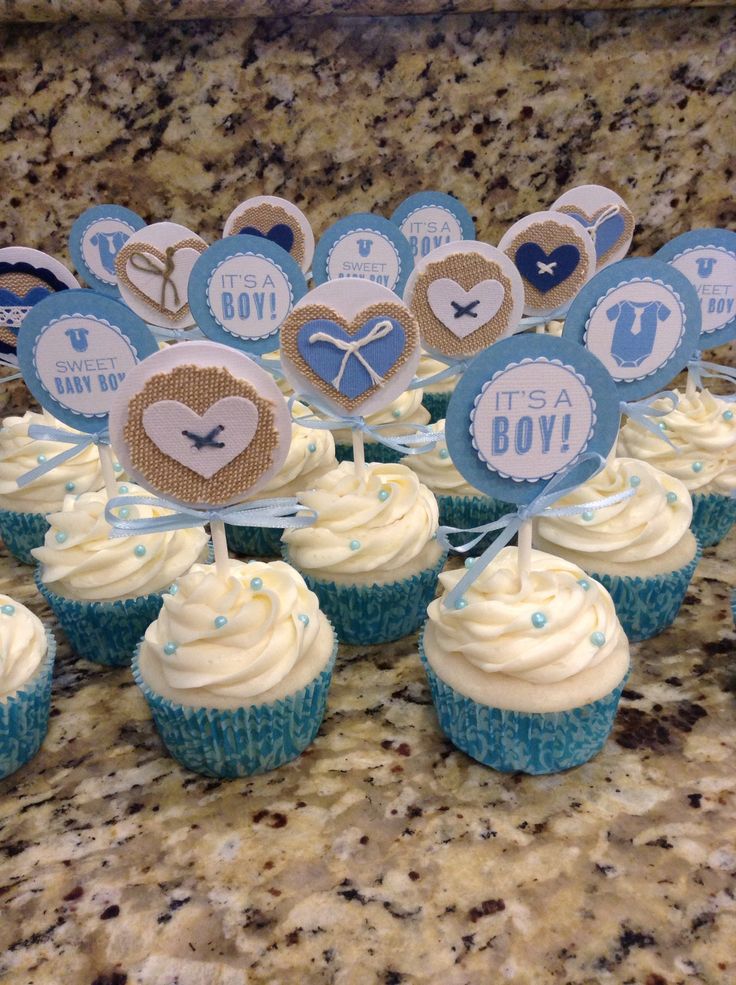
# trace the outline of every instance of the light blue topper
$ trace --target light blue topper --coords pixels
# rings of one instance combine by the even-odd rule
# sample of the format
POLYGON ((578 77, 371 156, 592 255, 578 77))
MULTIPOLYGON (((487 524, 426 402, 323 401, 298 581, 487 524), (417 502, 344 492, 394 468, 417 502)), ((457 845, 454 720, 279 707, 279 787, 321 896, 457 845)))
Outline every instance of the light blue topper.
POLYGON ((414 257, 409 243, 396 224, 383 217, 367 213, 358 213, 343 218, 331 226, 322 236, 317 244, 313 261, 313 277, 315 285, 320 285, 328 281, 349 278, 357 278, 370 281, 385 287, 401 296, 414 264, 414 257))
POLYGON ((410 245, 415 259, 427 256, 430 252, 447 243, 463 240, 475 240, 476 234, 472 216, 460 201, 446 193, 434 191, 425 191, 411 195, 400 204, 391 216, 391 221, 397 224, 410 245))
POLYGON ((77 270, 91 287, 101 293, 114 297, 118 297, 115 261, 118 252, 131 236, 146 225, 145 221, 132 210, 115 204, 94 206, 84 211, 73 224, 69 238, 69 250, 77 270))

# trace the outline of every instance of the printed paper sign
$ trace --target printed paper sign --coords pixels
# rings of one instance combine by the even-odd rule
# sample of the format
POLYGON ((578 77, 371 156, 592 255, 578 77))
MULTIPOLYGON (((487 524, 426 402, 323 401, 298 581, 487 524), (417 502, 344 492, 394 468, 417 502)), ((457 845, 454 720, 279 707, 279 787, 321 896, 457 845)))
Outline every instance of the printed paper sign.
POLYGON ((600 185, 583 185, 569 190, 556 200, 551 209, 570 216, 581 224, 589 233, 595 245, 598 270, 625 257, 631 244, 635 225, 634 217, 624 200, 612 190, 600 185))
POLYGON ((318 243, 315 251, 313 274, 315 284, 319 285, 331 280, 360 278, 389 289, 401 295, 414 263, 412 252, 408 242, 396 225, 383 217, 366 213, 352 215, 340 220, 327 230, 318 243))
POLYGON ((118 205, 99 205, 85 210, 72 227, 69 239, 69 249, 76 268, 88 284, 97 291, 118 298, 117 279, 115 261, 119 251, 132 236, 146 225, 144 220, 133 211, 118 205))
POLYGON ((399 228, 409 243, 415 260, 427 256, 439 247, 452 242, 475 239, 475 230, 472 218, 466 208, 456 199, 444 193, 433 191, 427 191, 412 195, 405 199, 392 215, 391 219, 399 228))
POLYGON ((314 253, 314 236, 309 222, 304 214, 296 205, 285 199, 274 196, 256 196, 241 203, 233 210, 226 221, 223 236, 228 237, 235 235, 247 235, 265 239, 287 252, 306 274, 310 269, 314 253))

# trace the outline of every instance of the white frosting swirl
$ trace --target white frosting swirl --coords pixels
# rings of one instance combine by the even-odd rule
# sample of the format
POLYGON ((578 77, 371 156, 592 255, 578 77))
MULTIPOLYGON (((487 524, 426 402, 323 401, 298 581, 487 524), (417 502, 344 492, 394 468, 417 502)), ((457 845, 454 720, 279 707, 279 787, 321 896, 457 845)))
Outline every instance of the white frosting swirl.
POLYGON ((44 628, 37 616, 24 606, 4 594, 0 594, 0 701, 5 699, 16 692, 32 677, 46 655, 49 646, 44 628))
POLYGON ((77 455, 22 488, 16 484, 19 478, 39 465, 39 455, 49 460, 70 447, 66 444, 29 438, 28 429, 32 424, 64 429, 75 435, 80 433, 59 422, 47 412, 39 413, 28 411, 21 417, 6 417, 0 429, 0 507, 18 512, 47 513, 60 507, 65 496, 70 492, 78 494, 101 488, 103 481, 98 450, 94 445, 90 445, 77 455))
MULTIPOLYGON (((633 420, 628 420, 619 435, 618 451, 621 455, 646 461, 683 482, 690 492, 703 491, 707 488, 727 496, 736 489, 736 405, 720 398, 706 389, 689 396, 675 391, 679 398, 678 406, 664 417, 657 419, 666 425, 665 433, 674 446, 673 448, 633 420)), ((665 408, 672 406, 667 399, 655 401, 655 406, 665 408)))
MULTIPOLYGON (((435 493, 450 496, 479 497, 483 495, 479 490, 467 483, 463 476, 459 473, 452 460, 445 441, 437 441, 434 448, 416 455, 409 455, 402 458, 402 463, 413 470, 422 482, 435 493)), ((445 430, 445 420, 440 420, 431 425, 431 429, 438 434, 445 430)))
MULTIPOLYGON (((108 601, 136 597, 163 590, 193 565, 207 549, 208 537, 203 527, 111 538, 111 528, 103 516, 108 497, 103 489, 76 497, 71 494, 64 499, 62 510, 47 516, 50 527, 42 547, 31 552, 42 565, 42 579, 49 588, 64 597, 89 601, 108 601)), ((169 515, 171 510, 148 506, 130 506, 128 519, 145 518, 169 515)), ((120 487, 121 495, 149 495, 141 488, 129 483, 120 487)))
MULTIPOLYGON (((435 375, 442 371, 447 369, 447 364, 440 361, 425 352, 422 352, 417 370, 417 378, 421 380, 435 375)), ((439 381, 422 387, 425 393, 451 393, 454 389, 459 376, 451 376, 439 381)))
MULTIPOLYGON (((380 433, 387 437, 398 437, 409 434, 414 433, 415 425, 427 425, 430 420, 430 413, 422 404, 423 391, 419 389, 406 391, 398 396, 394 401, 387 406, 365 416, 366 423, 373 426, 387 424, 392 426, 383 428, 380 433)), ((333 432, 336 444, 352 444, 352 432, 348 429, 338 429, 333 432)), ((366 434, 365 441, 370 442, 376 440, 366 434)))
MULTIPOLYGON (((257 495, 249 498, 256 499, 293 496, 304 489, 311 488, 320 476, 336 466, 334 437, 330 431, 305 427, 293 422, 290 447, 286 460, 277 474, 271 478, 265 486, 259 489, 257 495)), ((303 416, 312 412, 305 405, 295 402, 292 409, 295 416, 303 416)))
POLYGON ((300 569, 325 575, 386 571, 405 565, 420 555, 435 535, 438 525, 438 511, 435 497, 410 469, 400 464, 368 463, 361 478, 352 462, 344 462, 319 479, 315 487, 300 496, 301 503, 317 512, 316 523, 304 528, 286 530, 283 539, 288 546, 290 559, 300 569))

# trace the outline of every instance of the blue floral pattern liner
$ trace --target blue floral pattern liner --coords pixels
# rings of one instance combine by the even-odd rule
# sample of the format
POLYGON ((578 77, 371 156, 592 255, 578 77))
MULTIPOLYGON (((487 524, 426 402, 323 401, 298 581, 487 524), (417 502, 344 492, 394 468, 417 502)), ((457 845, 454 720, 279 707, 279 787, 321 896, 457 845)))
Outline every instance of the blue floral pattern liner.
POLYGON ((447 410, 453 390, 449 390, 445 392, 423 392, 422 404, 427 409, 430 414, 430 421, 433 423, 446 418, 447 410))
MULTIPOLYGON (((435 494, 438 504, 440 524, 468 529, 497 520, 508 512, 515 512, 517 507, 494 498, 480 495, 472 497, 435 494)), ((463 553, 463 556, 476 556, 482 553, 502 531, 496 531, 487 535, 471 550, 463 553)), ((473 535, 452 535, 453 544, 461 544, 470 539, 473 535)))
POLYGON ((32 565, 36 563, 30 552, 34 548, 42 546, 49 526, 45 515, 31 512, 18 512, 4 509, 0 509, 0 534, 10 554, 24 563, 32 565))
POLYGON ((423 650, 423 633, 419 641, 420 656, 429 681, 433 701, 441 729, 458 748, 477 761, 500 772, 521 772, 538 775, 559 772, 581 765, 589 760, 602 749, 611 731, 620 699, 628 674, 612 692, 597 701, 567 711, 546 713, 523 712, 500 709, 478 703, 456 691, 437 675, 427 661, 423 650))
POLYGON ((674 623, 697 565, 702 555, 702 550, 698 544, 693 560, 685 567, 669 573, 650 577, 621 576, 602 574, 590 571, 591 577, 603 584, 612 597, 618 618, 630 642, 639 642, 656 636, 674 623))
MULTIPOLYGON (((379 462, 391 464, 396 464, 400 462, 402 454, 376 441, 365 441, 364 446, 364 456, 366 462, 379 462)), ((338 462, 343 461, 353 461, 353 448, 352 444, 337 443, 335 447, 335 452, 338 462)))
POLYGON ((715 493, 704 494, 692 492, 693 510, 691 528, 703 548, 717 545, 728 533, 736 521, 736 498, 715 493))
POLYGON ((735 626, 736 624, 736 590, 733 590, 731 596, 731 608, 732 616, 735 626))
POLYGON ((299 571, 309 588, 317 595, 321 609, 333 625, 340 642, 353 645, 369 645, 390 642, 415 632, 425 621, 427 607, 435 596, 438 578, 448 555, 443 553, 435 565, 409 578, 385 584, 346 585, 317 579, 303 572, 290 559, 285 545, 283 552, 284 559, 299 571))
POLYGON ((57 595, 42 581, 39 567, 35 574, 36 585, 52 609, 73 650, 77 655, 97 664, 116 666, 129 665, 139 641, 148 627, 157 617, 162 605, 162 593, 156 593, 129 599, 100 602, 80 601, 57 595))
POLYGON ((228 546, 233 553, 249 557, 268 557, 281 558, 281 537, 283 533, 283 528, 266 528, 230 525, 226 523, 225 527, 228 546))
POLYGON ((313 741, 323 720, 329 688, 337 652, 336 641, 330 660, 322 672, 306 686, 293 694, 272 703, 234 709, 197 708, 181 705, 164 698, 148 686, 142 677, 139 665, 139 649, 135 653, 132 665, 134 679, 146 698, 162 741, 171 755, 182 765, 193 772, 220 778, 248 776, 273 770, 298 757, 313 741))
POLYGON ((40 748, 47 733, 51 698, 53 670, 56 651, 56 642, 52 633, 46 629, 47 652, 40 666, 28 682, 12 695, 0 701, 0 779, 7 777, 33 758, 40 748))

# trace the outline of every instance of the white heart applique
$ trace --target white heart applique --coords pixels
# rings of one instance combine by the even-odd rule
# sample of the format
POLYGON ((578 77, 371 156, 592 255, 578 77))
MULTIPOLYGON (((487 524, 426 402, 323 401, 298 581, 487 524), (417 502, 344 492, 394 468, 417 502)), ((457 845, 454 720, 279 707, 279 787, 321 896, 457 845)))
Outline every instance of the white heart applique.
POLYGON ((142 244, 126 258, 125 273, 131 285, 141 297, 163 313, 174 319, 180 318, 188 308, 188 284, 191 272, 201 253, 194 248, 175 245, 169 248, 168 253, 142 244))
POLYGON ((457 282, 449 278, 439 278, 428 285, 427 297, 431 310, 443 325, 459 339, 463 339, 486 324, 495 316, 504 300, 505 292, 501 283, 493 279, 482 280, 467 292, 457 282))
POLYGON ((210 478, 232 461, 247 448, 255 436, 259 415, 257 407, 247 398, 233 395, 220 399, 201 416, 186 405, 174 400, 164 400, 148 405, 143 414, 143 426, 149 437, 163 453, 206 479, 210 478))

